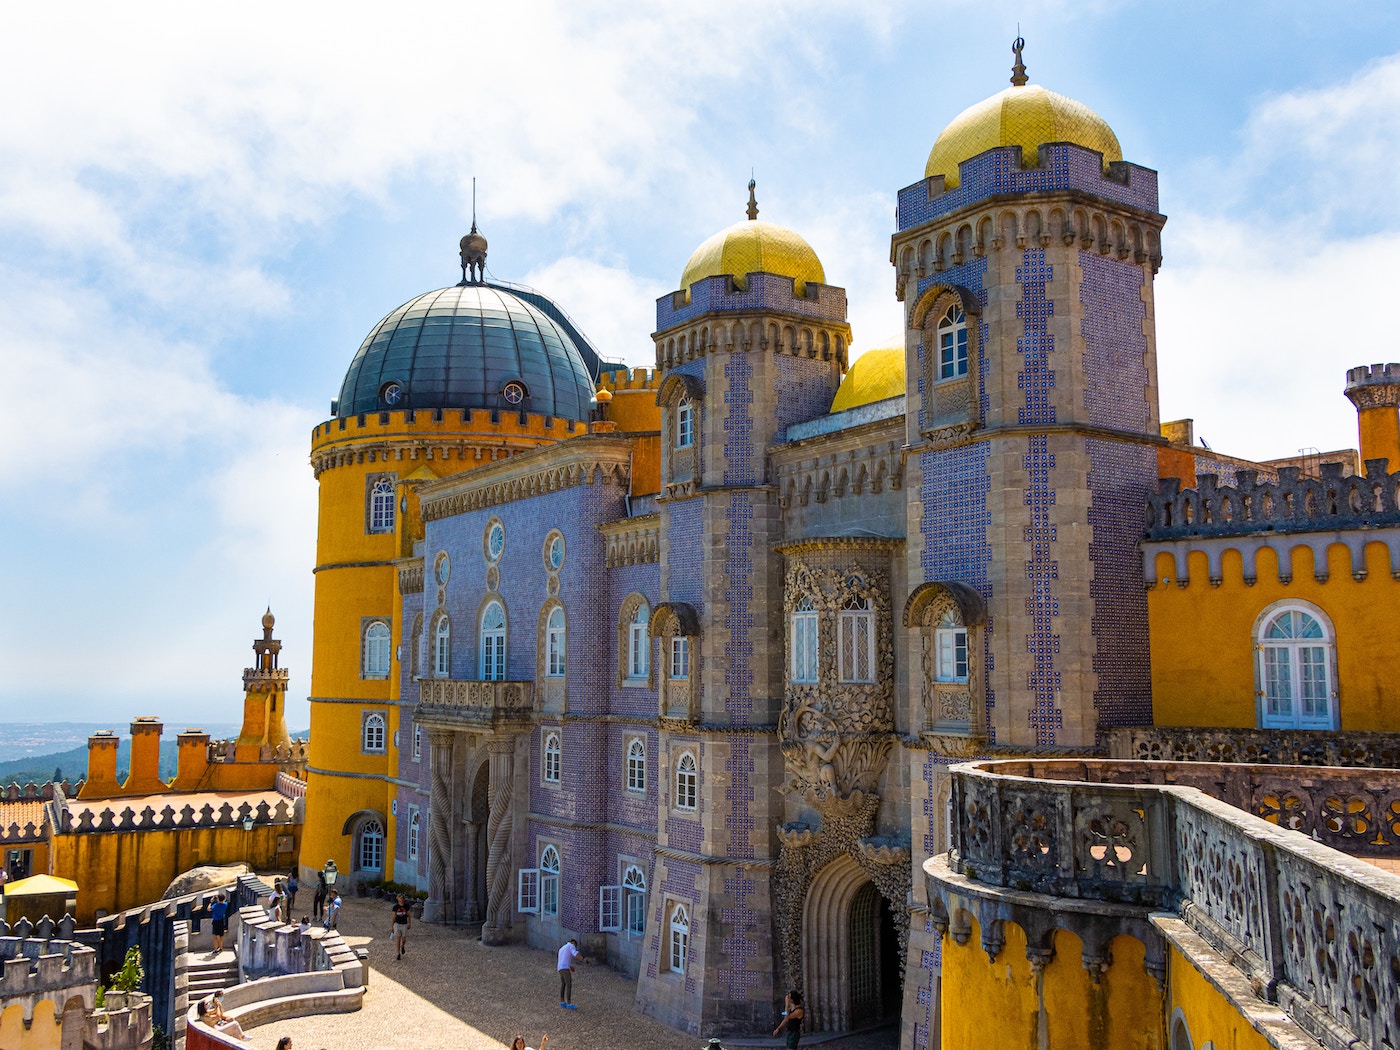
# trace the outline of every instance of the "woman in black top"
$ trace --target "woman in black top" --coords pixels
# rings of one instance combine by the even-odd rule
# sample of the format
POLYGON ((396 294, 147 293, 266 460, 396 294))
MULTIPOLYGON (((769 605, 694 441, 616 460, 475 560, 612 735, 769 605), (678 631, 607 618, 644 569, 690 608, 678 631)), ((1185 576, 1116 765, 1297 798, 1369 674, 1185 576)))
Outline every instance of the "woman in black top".
POLYGON ((773 1033, 774 1037, 780 1034, 786 1029, 786 1039, 785 1046, 790 1050, 798 1047, 802 1031, 802 1025, 804 1014, 802 994, 796 990, 792 990, 787 994, 783 1019, 773 1033))
POLYGON ((317 885, 313 899, 313 916, 317 919, 321 919, 328 892, 328 887, 323 872, 317 872, 317 885))
POLYGON ((398 895, 393 909, 392 936, 397 950, 396 961, 401 959, 406 949, 406 939, 408 930, 411 924, 410 912, 403 895, 398 895))

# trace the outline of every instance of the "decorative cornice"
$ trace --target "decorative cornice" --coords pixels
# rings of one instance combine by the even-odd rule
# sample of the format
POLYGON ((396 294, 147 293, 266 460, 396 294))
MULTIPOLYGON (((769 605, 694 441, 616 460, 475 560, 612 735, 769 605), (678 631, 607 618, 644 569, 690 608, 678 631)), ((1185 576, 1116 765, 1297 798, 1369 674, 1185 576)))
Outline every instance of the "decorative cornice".
POLYGON ((422 557, 413 559, 403 559, 398 562, 398 583, 400 593, 404 595, 423 593, 425 584, 425 561, 422 557))
POLYGON ((605 565, 609 568, 659 562, 660 518, 658 512, 633 518, 599 525, 598 529, 606 537, 605 565))

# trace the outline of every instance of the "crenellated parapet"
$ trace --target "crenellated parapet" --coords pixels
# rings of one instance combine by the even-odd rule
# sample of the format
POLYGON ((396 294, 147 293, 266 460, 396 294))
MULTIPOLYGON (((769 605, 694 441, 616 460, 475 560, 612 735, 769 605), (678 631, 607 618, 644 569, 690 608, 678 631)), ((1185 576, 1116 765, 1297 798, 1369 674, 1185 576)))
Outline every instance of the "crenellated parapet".
MULTIPOLYGON (((87 1010, 94 1008, 97 983, 100 977, 96 951, 72 940, 24 936, 0 936, 0 1002, 7 1006, 22 1003, 26 1022, 33 1017, 35 1005, 43 999, 56 1003, 56 1013, 61 1013, 72 999, 79 998, 87 1010)), ((30 931, 26 920, 24 933, 30 931)))
POLYGON ((116 810, 110 806, 99 809, 92 805, 71 810, 65 800, 55 799, 50 812, 56 835, 185 829, 239 827, 251 816, 255 827, 269 825, 291 825, 299 822, 290 799, 279 799, 274 806, 264 799, 255 804, 245 801, 236 806, 227 801, 217 807, 207 802, 197 809, 188 802, 178 810, 174 805, 167 804, 159 810, 147 804, 138 812, 129 805, 116 810))
POLYGON ((684 288, 657 299, 657 332, 663 332, 711 313, 765 312, 839 323, 845 321, 847 312, 846 292, 843 288, 807 281, 802 293, 797 293, 793 278, 769 273, 752 273, 745 275, 718 275, 695 281, 687 292, 684 288))
POLYGON ((108 991, 104 998, 104 1007, 88 1015, 84 1027, 83 1042, 84 1050, 141 1050, 152 1044, 152 997, 138 992, 124 992, 108 991))
POLYGON ((640 367, 628 369, 619 369, 602 372, 599 378, 599 388, 615 393, 637 391, 654 391, 658 389, 662 380, 661 373, 651 368, 640 367))
POLYGON ((1347 369, 1345 393, 1358 410, 1382 407, 1400 407, 1400 363, 1379 363, 1347 369))

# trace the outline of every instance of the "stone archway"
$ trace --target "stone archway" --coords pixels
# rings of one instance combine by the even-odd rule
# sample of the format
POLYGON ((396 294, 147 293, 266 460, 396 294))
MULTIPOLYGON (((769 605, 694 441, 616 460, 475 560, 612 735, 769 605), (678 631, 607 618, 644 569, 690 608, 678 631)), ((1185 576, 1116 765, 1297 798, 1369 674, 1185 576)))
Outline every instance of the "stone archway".
POLYGON ((802 965, 806 1017, 811 1031, 843 1031, 881 1019, 885 1011, 889 988, 899 986, 898 942, 889 908, 867 871, 849 854, 840 854, 820 870, 811 881, 802 912, 802 965), (891 948, 897 965, 890 966, 891 948))

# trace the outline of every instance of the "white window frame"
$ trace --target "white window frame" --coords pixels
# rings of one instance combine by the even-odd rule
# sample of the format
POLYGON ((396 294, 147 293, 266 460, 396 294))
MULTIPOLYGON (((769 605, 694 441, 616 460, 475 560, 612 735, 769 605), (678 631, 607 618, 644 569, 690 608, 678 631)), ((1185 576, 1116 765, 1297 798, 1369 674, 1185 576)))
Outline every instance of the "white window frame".
POLYGON ((623 904, 622 929, 629 936, 641 936, 645 934, 646 911, 646 875, 638 865, 628 864, 622 877, 623 904))
POLYGON ((698 762, 693 751, 687 749, 677 753, 674 780, 675 795, 673 805, 675 809, 687 812, 694 812, 698 810, 698 762))
POLYGON ((623 891, 621 885, 604 885, 599 887, 599 932, 612 933, 621 932, 623 921, 622 913, 623 891))
POLYGON ((371 712, 365 716, 362 726, 362 751, 366 753, 377 754, 385 753, 387 744, 387 721, 385 715, 379 712, 371 712))
POLYGON ((409 815, 408 854, 408 860, 416 861, 418 857, 421 828, 420 813, 417 807, 411 807, 409 815))
POLYGON ((392 532, 395 526, 395 514, 394 483, 388 478, 380 478, 371 485, 369 523, 371 532, 378 533, 392 532))
POLYGON ((547 784, 557 785, 561 783, 562 763, 562 738, 560 732, 554 729, 545 730, 542 749, 541 778, 547 784))
POLYGON ((412 757, 414 761, 421 761, 421 726, 415 723, 413 731, 412 757))
POLYGON ((480 679, 484 681, 504 681, 506 676, 506 656, 507 622, 503 605, 498 601, 493 600, 483 609, 479 634, 479 667, 480 679), (488 620, 493 610, 500 610, 500 624, 488 626, 488 620))
POLYGON ((366 677, 383 678, 390 674, 390 657, 391 631, 389 626, 384 620, 373 620, 365 627, 362 642, 362 674, 366 677))
POLYGON ((950 609, 941 617, 934 631, 935 665, 935 680, 944 683, 966 683, 969 679, 970 658, 969 635, 968 629, 961 622, 955 611, 950 609))
POLYGON ((876 681, 876 622, 873 604, 869 599, 854 596, 848 598, 838 616, 838 678, 842 683, 869 684, 876 681), (853 663, 854 667, 848 665, 848 649, 853 663))
POLYGON ((1299 729, 1336 729, 1338 722, 1339 701, 1337 680, 1335 634, 1329 618, 1319 608, 1292 600, 1271 605, 1258 617, 1255 634, 1256 664, 1256 688, 1260 728, 1299 729), (1311 651, 1314 670, 1321 669, 1323 714, 1305 715, 1302 709, 1306 698, 1298 696, 1296 686, 1304 681, 1308 661, 1303 650, 1311 651), (1295 614, 1309 619, 1317 625, 1321 636, 1317 638, 1292 637, 1284 639, 1268 639, 1268 630, 1282 618, 1295 614), (1279 670, 1284 672, 1283 681, 1290 695, 1278 696, 1279 670), (1277 702, 1288 702, 1288 712, 1270 710, 1277 702))
POLYGON ((650 611, 648 604, 643 601, 638 607, 629 625, 628 670, 627 678, 632 679, 644 679, 648 676, 650 647, 649 629, 650 611))
POLYGON ((451 626, 449 617, 445 613, 438 618, 434 631, 434 677, 443 678, 450 678, 451 662, 451 626))
POLYGON ((695 416, 693 403, 687 398, 683 398, 677 405, 676 412, 676 449, 685 449, 694 446, 694 426, 695 416))
POLYGON ((567 648, 567 632, 565 612, 561 606, 555 606, 549 614, 546 623, 546 659, 545 678, 565 678, 567 648))
POLYGON ((377 819, 368 819, 359 828, 356 856, 358 866, 357 870, 369 872, 382 872, 384 868, 385 838, 384 828, 377 819))
POLYGON ((559 851, 554 844, 546 844, 541 849, 539 867, 540 892, 539 907, 539 915, 553 917, 559 915, 559 889, 561 861, 559 851))
POLYGON ((689 636, 677 635, 671 637, 669 667, 669 677, 673 680, 684 680, 689 678, 690 665, 689 636))
POLYGON ((688 906, 681 902, 668 902, 667 970, 684 977, 690 937, 690 919, 688 906))
POLYGON ((517 911, 526 914, 538 914, 540 910, 540 882, 541 872, 537 867, 518 870, 517 895, 517 911))
POLYGON ((819 679, 819 657, 818 612, 810 597, 804 595, 794 608, 791 618, 790 636, 791 646, 790 675, 792 683, 816 683, 819 679))
POLYGON ((645 794, 647 789, 647 758, 645 741, 640 737, 632 737, 627 740, 625 754, 625 789, 631 793, 645 794))
POLYGON ((938 380, 958 379, 968 374, 969 364, 969 339, 966 315, 959 305, 952 305, 939 322, 936 332, 938 380))

